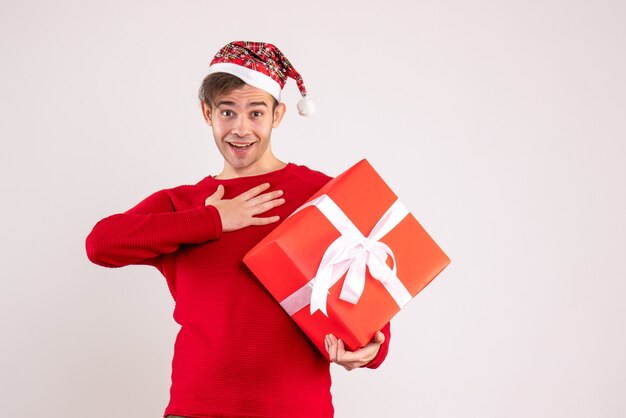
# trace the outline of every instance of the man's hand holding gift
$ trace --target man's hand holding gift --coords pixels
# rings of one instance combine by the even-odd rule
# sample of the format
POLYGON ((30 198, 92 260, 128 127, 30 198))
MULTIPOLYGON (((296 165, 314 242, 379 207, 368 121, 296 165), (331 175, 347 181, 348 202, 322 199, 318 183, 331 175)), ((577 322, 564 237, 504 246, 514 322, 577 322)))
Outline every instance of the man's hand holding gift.
POLYGON ((329 355, 330 361, 340 365, 349 371, 366 365, 372 361, 377 355, 381 346, 385 340, 385 336, 381 331, 377 331, 373 338, 368 344, 361 348, 354 351, 350 351, 346 350, 343 341, 336 338, 332 333, 325 336, 325 346, 329 355))

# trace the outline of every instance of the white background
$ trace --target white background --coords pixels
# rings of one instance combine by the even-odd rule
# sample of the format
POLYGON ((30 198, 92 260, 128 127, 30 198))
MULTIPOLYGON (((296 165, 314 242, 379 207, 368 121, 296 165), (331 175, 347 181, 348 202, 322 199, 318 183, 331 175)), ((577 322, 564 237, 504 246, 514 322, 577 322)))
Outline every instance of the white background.
POLYGON ((221 160, 199 110, 195 93, 216 50, 231 40, 255 40, 276 43, 301 73, 319 112, 312 120, 297 116, 295 82, 288 82, 283 97, 290 111, 272 139, 277 156, 335 175, 366 156, 452 259, 452 264, 393 320, 391 352, 381 369, 350 372, 333 366, 333 392, 337 417, 626 417, 626 266, 626 190, 626 4, 620 0, 465 1, 383 1, 367 7, 363 1, 306 2, 2 0, 0 4, 0 178, 1 196, 0 411, 6 417, 159 417, 167 403, 172 350, 177 327, 171 316, 173 304, 162 276, 149 266, 108 270, 88 263, 83 241, 98 219, 127 209, 155 190, 198 181, 221 170, 221 160))

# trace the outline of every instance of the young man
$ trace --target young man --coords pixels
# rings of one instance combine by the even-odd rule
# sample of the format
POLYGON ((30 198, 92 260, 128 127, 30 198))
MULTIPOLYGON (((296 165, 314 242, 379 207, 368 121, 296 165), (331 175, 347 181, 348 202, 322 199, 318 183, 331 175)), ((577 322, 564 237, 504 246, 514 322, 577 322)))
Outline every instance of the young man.
MULTIPOLYGON (((242 259, 249 250, 331 178, 304 166, 282 162, 271 151, 271 134, 285 115, 286 107, 280 100, 280 93, 288 76, 295 79, 303 96, 307 94, 301 77, 274 45, 256 42, 233 42, 221 49, 213 60, 200 90, 202 113, 212 130, 216 145, 224 160, 222 171, 197 183, 156 192, 128 211, 110 216, 97 223, 85 242, 90 261, 103 266, 119 267, 131 264, 153 265, 164 275, 176 304, 173 317, 181 327, 175 343, 170 401, 164 416, 177 417, 333 417, 329 363, 244 265, 242 259)), ((368 345, 353 352, 346 351, 341 341, 329 334, 325 341, 331 360, 350 370, 357 367, 375 368, 382 363, 388 351, 389 329, 388 324, 368 345)), ((299 103, 300 114, 308 113, 310 105, 299 103)))

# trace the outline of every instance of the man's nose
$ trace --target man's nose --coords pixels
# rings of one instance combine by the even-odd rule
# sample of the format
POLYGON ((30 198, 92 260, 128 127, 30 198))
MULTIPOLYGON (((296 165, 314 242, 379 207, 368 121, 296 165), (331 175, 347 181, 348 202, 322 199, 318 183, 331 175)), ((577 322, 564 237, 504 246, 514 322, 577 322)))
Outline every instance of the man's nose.
POLYGON ((250 132, 250 123, 247 118, 243 117, 238 117, 234 123, 232 129, 232 133, 238 136, 243 137, 247 136, 250 132))

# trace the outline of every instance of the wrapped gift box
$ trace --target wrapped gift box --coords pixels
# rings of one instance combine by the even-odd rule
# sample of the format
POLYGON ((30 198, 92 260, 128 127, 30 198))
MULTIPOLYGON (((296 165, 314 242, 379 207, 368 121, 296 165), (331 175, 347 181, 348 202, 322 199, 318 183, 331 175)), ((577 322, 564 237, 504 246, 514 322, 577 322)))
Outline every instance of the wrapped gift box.
POLYGON ((416 220, 398 200, 396 196, 366 160, 363 160, 329 182, 288 218, 253 248, 244 258, 245 263, 325 356, 324 336, 331 333, 343 340, 348 350, 354 350, 367 344, 377 332, 413 297, 418 293, 448 265, 450 260, 416 220))

